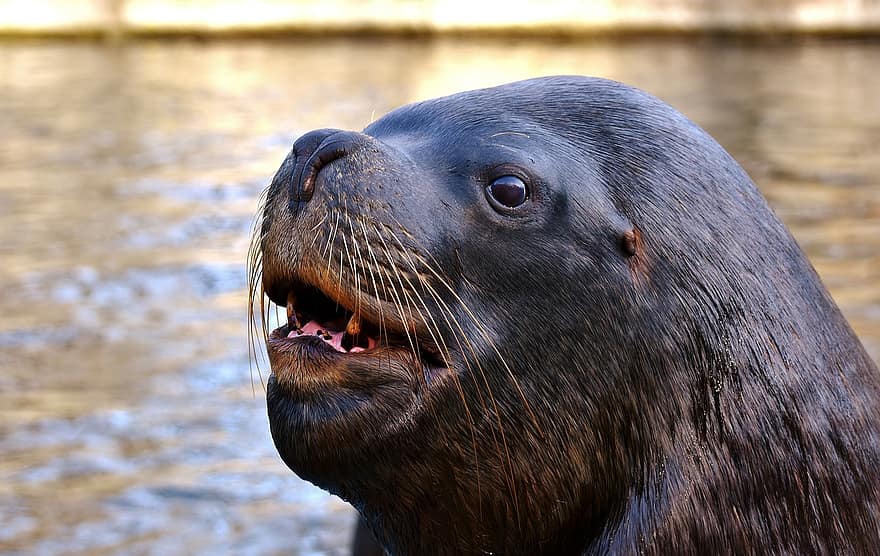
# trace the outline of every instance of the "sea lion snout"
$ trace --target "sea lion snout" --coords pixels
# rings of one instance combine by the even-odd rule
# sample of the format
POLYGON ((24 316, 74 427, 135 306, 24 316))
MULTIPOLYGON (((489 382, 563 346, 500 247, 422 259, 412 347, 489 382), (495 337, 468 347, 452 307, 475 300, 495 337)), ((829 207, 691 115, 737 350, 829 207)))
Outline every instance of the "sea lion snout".
POLYGON ((368 136, 357 132, 334 129, 319 129, 307 133, 295 141, 292 155, 295 156, 295 164, 290 183, 290 192, 291 208, 295 210, 295 204, 299 202, 308 202, 313 196, 317 177, 321 169, 335 160, 350 155, 374 139, 368 136))

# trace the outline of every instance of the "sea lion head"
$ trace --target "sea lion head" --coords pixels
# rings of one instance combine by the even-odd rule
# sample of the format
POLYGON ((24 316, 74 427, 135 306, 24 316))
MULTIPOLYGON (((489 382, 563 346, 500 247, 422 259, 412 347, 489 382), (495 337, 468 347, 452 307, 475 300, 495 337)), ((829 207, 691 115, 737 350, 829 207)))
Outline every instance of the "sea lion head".
POLYGON ((295 473, 353 503, 391 554, 464 553, 526 554, 578 552, 608 540, 629 516, 664 506, 665 492, 728 430, 748 427, 749 417, 736 414, 739 401, 765 389, 747 373, 756 359, 782 360, 771 342, 742 349, 757 328, 770 339, 785 335, 778 318, 810 316, 820 309, 787 294, 787 276, 804 275, 802 287, 823 307, 830 302, 794 243, 740 167, 707 134, 666 104, 636 89, 598 78, 556 77, 529 80, 407 105, 356 132, 324 128, 299 137, 268 189, 256 244, 253 276, 274 304, 287 307, 288 321, 266 339, 272 371, 267 388, 271 433, 281 457, 295 473), (768 284, 765 272, 784 277, 768 284))

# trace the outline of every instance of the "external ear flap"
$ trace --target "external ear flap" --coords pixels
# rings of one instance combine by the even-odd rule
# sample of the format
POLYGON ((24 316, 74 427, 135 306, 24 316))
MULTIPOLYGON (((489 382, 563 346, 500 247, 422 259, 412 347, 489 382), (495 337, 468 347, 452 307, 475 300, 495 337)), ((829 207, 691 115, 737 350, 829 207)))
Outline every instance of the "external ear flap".
POLYGON ((630 257, 634 257, 643 251, 644 248, 641 233, 638 229, 633 228, 624 232, 624 233, 621 239, 621 246, 625 254, 630 257))
POLYGON ((642 233, 638 228, 633 227, 622 234, 621 241, 621 248, 623 252, 627 257, 627 262, 632 275, 633 283, 637 286, 641 286, 647 283, 649 267, 648 258, 642 233))

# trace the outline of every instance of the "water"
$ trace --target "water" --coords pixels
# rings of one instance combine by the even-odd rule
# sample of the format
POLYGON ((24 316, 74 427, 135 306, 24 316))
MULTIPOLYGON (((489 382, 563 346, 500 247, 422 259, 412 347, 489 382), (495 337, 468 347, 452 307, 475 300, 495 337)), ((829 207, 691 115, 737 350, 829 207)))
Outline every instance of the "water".
POLYGON ((663 98, 706 128, 746 167, 810 257, 875 360, 880 358, 880 77, 880 43, 717 44, 710 41, 614 41, 314 40, 299 42, 137 43, 122 47, 56 43, 0 44, 0 455, 0 552, 36 554, 343 554, 354 515, 344 503, 295 478, 278 460, 270 439, 260 376, 249 372, 244 258, 257 196, 299 133, 321 126, 358 129, 397 105, 426 97, 543 74, 574 73, 605 76, 637 85, 663 98))

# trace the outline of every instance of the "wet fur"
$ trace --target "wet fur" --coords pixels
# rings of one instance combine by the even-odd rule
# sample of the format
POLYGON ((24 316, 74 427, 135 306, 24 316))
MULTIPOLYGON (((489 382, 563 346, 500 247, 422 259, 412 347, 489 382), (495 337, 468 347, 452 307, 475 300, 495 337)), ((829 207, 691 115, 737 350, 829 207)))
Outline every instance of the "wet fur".
MULTIPOLYGON (((430 261, 449 287, 434 282, 434 297, 417 281, 411 289, 435 315, 446 315, 459 324, 436 326, 449 347, 452 378, 425 386, 422 409, 388 441, 336 457, 319 443, 304 451, 285 392, 269 383, 270 419, 280 453, 298 474, 350 501, 391 554, 543 554, 870 553, 880 545, 880 374, 829 296, 807 259, 738 164, 708 135, 669 106, 637 90, 606 80, 557 76, 423 102, 398 109, 365 129, 376 147, 334 163, 309 203, 333 203, 350 182, 386 183, 370 192, 384 203, 379 209, 353 201, 346 209, 383 223, 400 242, 400 253, 386 253, 402 269, 408 257, 430 261), (488 208, 481 189, 506 154, 530 172, 535 184, 533 204, 524 215, 501 215, 488 208), (524 136, 497 149, 490 137, 513 132, 524 136)), ((263 249, 299 256, 277 233, 298 226, 287 205, 292 165, 288 160, 269 189, 263 249)))

